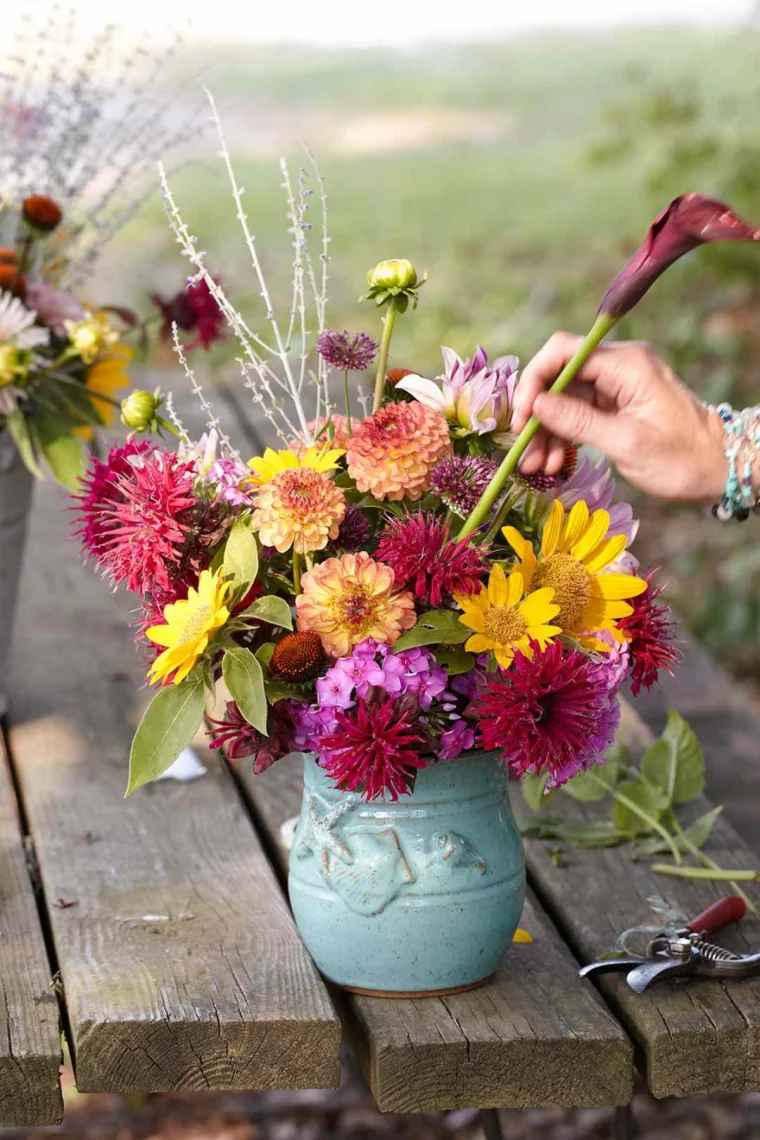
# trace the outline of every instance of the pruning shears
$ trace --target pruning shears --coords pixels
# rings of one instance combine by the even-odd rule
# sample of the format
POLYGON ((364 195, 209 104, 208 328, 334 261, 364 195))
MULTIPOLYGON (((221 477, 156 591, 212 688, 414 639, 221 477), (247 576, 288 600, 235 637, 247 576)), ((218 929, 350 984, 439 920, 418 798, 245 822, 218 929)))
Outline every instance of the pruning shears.
POLYGON ((602 958, 583 967, 579 972, 582 977, 593 977, 606 972, 627 971, 627 983, 632 990, 640 994, 654 981, 695 976, 722 979, 746 978, 760 972, 760 954, 739 955, 707 941, 707 937, 744 916, 747 908, 744 900, 737 896, 727 896, 717 901, 681 928, 661 932, 652 939, 643 955, 627 954, 617 957, 602 958))

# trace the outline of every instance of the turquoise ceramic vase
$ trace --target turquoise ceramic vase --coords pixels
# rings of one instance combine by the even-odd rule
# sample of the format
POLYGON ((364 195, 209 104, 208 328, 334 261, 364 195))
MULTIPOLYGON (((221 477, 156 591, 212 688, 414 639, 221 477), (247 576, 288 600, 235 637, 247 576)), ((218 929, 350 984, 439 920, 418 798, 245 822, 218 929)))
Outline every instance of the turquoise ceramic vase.
POLYGON ((394 803, 383 799, 366 804, 358 795, 337 790, 311 756, 305 757, 304 801, 291 852, 289 886, 292 908, 302 936, 319 969, 328 979, 349 990, 391 996, 438 994, 472 988, 486 981, 496 970, 509 947, 522 912, 525 889, 525 868, 521 839, 509 804, 505 771, 492 753, 472 752, 455 761, 431 765, 418 774, 413 793, 394 803))

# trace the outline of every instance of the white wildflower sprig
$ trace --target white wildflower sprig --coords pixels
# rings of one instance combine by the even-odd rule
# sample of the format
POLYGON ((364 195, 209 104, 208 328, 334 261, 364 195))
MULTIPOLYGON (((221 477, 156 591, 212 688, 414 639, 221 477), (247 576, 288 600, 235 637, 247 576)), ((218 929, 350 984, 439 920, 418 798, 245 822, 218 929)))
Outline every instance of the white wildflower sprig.
MULTIPOLYGON (((178 327, 175 321, 172 325, 172 343, 180 365, 207 418, 205 425, 209 433, 215 432, 222 446, 229 457, 242 462, 241 457, 222 428, 220 419, 214 412, 213 408, 206 398, 193 370, 187 362, 183 347, 179 337, 178 327)), ((173 405, 167 404, 167 409, 173 422, 181 432, 186 439, 187 435, 179 422, 175 421, 173 405)))

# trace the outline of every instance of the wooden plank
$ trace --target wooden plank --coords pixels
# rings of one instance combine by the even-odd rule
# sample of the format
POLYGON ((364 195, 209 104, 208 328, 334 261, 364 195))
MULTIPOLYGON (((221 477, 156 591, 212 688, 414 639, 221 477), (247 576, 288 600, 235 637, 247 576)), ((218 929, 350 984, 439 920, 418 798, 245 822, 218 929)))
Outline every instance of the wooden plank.
MULTIPOLYGON (((522 921, 535 938, 534 945, 515 945, 493 983, 469 993, 440 999, 392 1000, 346 996, 346 1029, 380 1108, 385 1111, 441 1110, 462 1107, 596 1106, 628 1103, 632 1089, 632 1050, 629 1040, 592 990, 577 978, 577 964, 535 900, 529 898, 522 921)), ((273 845, 280 844, 280 825, 300 811, 302 780, 300 759, 286 758, 260 777, 250 776, 241 764, 240 776, 273 845)))
POLYGON ((339 1081, 340 1025, 324 986, 302 944, 280 890, 232 781, 217 763, 204 778, 191 783, 162 782, 123 800, 129 742, 143 698, 136 696, 140 670, 127 628, 128 599, 115 600, 80 562, 76 546, 66 538, 69 522, 62 497, 48 485, 42 487, 33 518, 15 650, 14 724, 11 737, 30 826, 36 845, 66 997, 78 1085, 81 1091, 143 1092, 189 1089, 334 1087, 339 1081))
POLYGON ((55 1124, 62 1120, 63 1108, 59 1078, 61 1047, 58 1006, 37 908, 27 868, 24 846, 2 736, 0 732, 0 1003, 0 1127, 28 1127, 55 1124))
MULTIPOLYGON (((760 978, 730 983, 702 980, 681 983, 658 983, 639 996, 630 990, 622 975, 608 975, 599 979, 600 990, 637 1042, 650 1091, 657 1097, 702 1095, 713 1092, 760 1091, 760 978)), ((653 875, 648 862, 632 862, 625 847, 602 850, 564 849, 561 868, 550 856, 547 844, 535 840, 525 842, 529 873, 546 907, 583 963, 614 949, 618 933, 637 924, 656 921, 648 900, 659 895, 684 914, 694 915, 727 890, 719 885, 653 875)), ((706 850, 722 868, 754 867, 758 860, 729 823, 719 820, 706 850)), ((760 920, 747 916, 740 924, 716 937, 720 944, 741 953, 756 952, 760 946, 760 920)), ((652 737, 629 706, 624 719, 627 737, 643 745, 652 737)), ((595 806, 576 804, 566 796, 561 810, 568 818, 591 819, 599 816, 595 806)), ((709 809, 707 800, 694 805, 698 814, 709 809)))

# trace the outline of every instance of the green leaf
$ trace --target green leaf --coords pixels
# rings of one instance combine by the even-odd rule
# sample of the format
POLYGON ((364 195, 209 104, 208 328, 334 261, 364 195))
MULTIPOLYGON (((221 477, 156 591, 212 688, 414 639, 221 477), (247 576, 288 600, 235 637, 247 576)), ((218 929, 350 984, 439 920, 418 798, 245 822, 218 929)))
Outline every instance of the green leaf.
MULTIPOLYGON (((723 806, 718 806, 701 816, 688 827, 684 829, 684 834, 689 843, 676 833, 673 837, 677 847, 682 854, 689 854, 689 844, 701 849, 707 841, 718 818, 724 810, 723 806)), ((648 856, 652 855, 667 854, 671 851, 669 845, 657 835, 638 843, 636 849, 638 855, 648 856)))
POLYGON ((581 772, 563 785, 562 790, 578 801, 585 802, 595 802, 603 800, 619 782, 622 767, 620 758, 610 750, 609 757, 603 765, 598 765, 585 772, 581 772))
POLYGON ((263 734, 267 735, 267 703, 261 664, 249 650, 241 648, 226 649, 222 664, 223 677, 226 685, 246 721, 263 734))
POLYGON ((396 652, 415 647, 439 644, 456 645, 464 643, 473 633, 461 623, 456 612, 449 610, 427 612, 419 617, 415 626, 404 634, 395 642, 393 647, 396 652))
POLYGON ((291 610, 287 600, 275 595, 266 595, 259 598, 238 617, 245 619, 253 619, 266 622, 289 630, 293 630, 291 610))
POLYGON ((246 521, 238 520, 231 528, 225 547, 222 565, 225 578, 231 580, 233 596, 244 596, 256 578, 259 563, 257 542, 246 521))
POLYGON ((703 753, 697 737, 693 729, 676 710, 670 709, 668 716, 668 721, 662 738, 676 757, 676 768, 671 800, 672 804, 684 804, 703 793, 705 786, 705 769, 703 753))
POLYGON ((567 821, 557 817, 544 817, 540 816, 519 820, 519 828, 522 835, 528 838, 562 841, 581 847, 595 848, 617 846, 629 838, 616 827, 612 820, 606 819, 590 821, 567 821))
POLYGON ((654 829, 653 824, 658 822, 660 816, 668 807, 667 797, 659 788, 630 781, 620 784, 616 789, 617 795, 627 800, 629 805, 617 798, 613 811, 613 817, 616 827, 630 836, 645 834, 654 829))
POLYGON ((38 424, 38 437, 40 449, 58 483, 70 490, 76 491, 84 471, 86 462, 85 451, 81 440, 71 434, 59 434, 54 427, 41 419, 38 424))
POLYGON ((126 796, 157 778, 171 766, 185 747, 190 744, 202 720, 204 709, 204 683, 195 680, 176 685, 169 685, 160 689, 146 710, 133 740, 130 755, 129 778, 126 796))
POLYGON ((528 807, 534 812, 539 814, 552 797, 552 793, 545 794, 549 773, 535 774, 529 771, 520 782, 520 788, 524 799, 528 807))
POLYGON ((7 426, 24 464, 35 477, 42 478, 43 474, 38 462, 35 444, 35 438, 30 423, 17 408, 7 419, 7 426))
POLYGON ((438 647, 434 652, 437 662, 446 669, 449 676, 456 676, 470 671, 475 665, 475 656, 456 646, 438 647))

